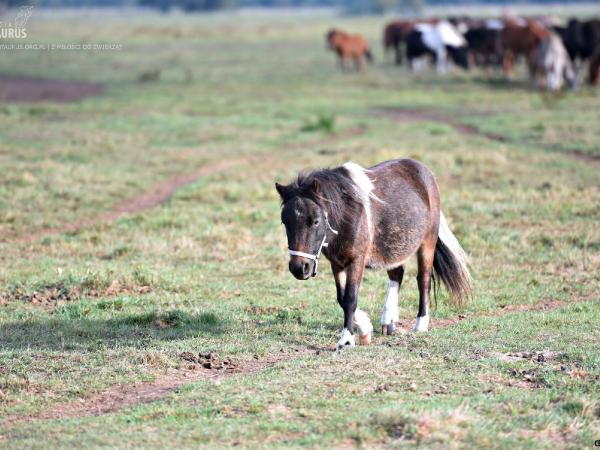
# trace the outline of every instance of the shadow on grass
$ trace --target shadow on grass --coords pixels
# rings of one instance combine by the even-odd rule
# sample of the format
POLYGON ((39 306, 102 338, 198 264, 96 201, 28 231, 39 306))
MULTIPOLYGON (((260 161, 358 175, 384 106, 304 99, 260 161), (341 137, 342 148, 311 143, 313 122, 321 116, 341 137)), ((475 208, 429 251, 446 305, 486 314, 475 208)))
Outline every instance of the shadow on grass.
POLYGON ((55 317, 11 322, 0 326, 0 351, 29 349, 71 351, 92 351, 104 348, 113 348, 126 346, 143 347, 151 340, 177 340, 206 334, 217 336, 224 334, 224 325, 214 313, 190 314, 177 310, 160 313, 153 312, 130 314, 103 319, 95 318, 83 318, 55 317))

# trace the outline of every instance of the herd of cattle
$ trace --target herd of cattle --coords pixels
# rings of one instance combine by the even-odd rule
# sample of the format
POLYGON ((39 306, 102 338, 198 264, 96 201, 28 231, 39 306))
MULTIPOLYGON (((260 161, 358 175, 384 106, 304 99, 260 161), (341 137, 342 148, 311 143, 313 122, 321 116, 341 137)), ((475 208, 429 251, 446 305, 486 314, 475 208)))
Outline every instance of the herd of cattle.
MULTIPOLYGON (((581 20, 574 18, 563 24, 552 18, 524 18, 506 16, 500 19, 480 19, 469 17, 452 17, 445 19, 407 20, 396 20, 386 25, 383 34, 384 54, 394 53, 396 63, 402 65, 405 56, 411 70, 418 70, 423 60, 429 58, 440 73, 446 72, 451 63, 467 70, 473 65, 481 67, 502 67, 507 77, 512 80, 515 62, 522 58, 526 63, 531 78, 539 87, 554 91, 560 90, 565 83, 574 89, 579 85, 585 63, 588 68, 588 82, 596 85, 600 80, 600 19, 581 20)), ((373 61, 367 40, 360 35, 333 29, 326 36, 328 47, 338 55, 340 64, 343 69, 347 60, 353 60, 356 70, 362 70, 364 58, 373 61)))

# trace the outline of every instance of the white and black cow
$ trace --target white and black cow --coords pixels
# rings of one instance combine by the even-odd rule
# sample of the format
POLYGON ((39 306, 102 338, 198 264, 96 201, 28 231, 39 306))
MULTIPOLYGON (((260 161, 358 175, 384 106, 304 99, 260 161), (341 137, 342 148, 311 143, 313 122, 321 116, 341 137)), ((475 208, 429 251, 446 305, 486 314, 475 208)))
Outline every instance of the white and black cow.
POLYGON ((414 29, 408 36, 406 42, 406 54, 411 68, 414 68, 413 62, 417 58, 429 55, 433 57, 438 72, 443 73, 447 71, 450 60, 467 71, 469 67, 468 54, 468 46, 464 37, 452 24, 447 21, 441 21, 436 24, 422 23, 416 24, 414 29))

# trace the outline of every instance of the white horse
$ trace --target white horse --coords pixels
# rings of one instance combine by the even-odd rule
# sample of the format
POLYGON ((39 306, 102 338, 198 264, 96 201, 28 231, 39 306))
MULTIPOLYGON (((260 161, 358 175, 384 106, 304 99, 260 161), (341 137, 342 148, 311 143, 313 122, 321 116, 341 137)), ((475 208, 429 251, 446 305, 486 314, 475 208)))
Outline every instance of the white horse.
POLYGON ((544 88, 551 91, 559 91, 562 87, 566 79, 571 87, 576 87, 576 77, 573 65, 564 46, 560 37, 552 32, 549 37, 541 42, 538 51, 537 63, 535 69, 536 78, 540 87, 544 88))

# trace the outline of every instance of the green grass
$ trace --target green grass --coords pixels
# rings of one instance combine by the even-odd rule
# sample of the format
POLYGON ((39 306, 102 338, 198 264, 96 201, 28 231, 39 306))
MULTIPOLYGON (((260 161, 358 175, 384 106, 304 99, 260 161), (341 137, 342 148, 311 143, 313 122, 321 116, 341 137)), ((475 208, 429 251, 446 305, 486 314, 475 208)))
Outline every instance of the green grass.
MULTIPOLYGON (((176 17, 145 16, 123 19, 39 18, 28 31, 32 41, 124 43, 121 52, 4 52, 4 73, 47 77, 105 82, 106 95, 74 104, 11 104, 0 107, 0 311, 0 448, 79 447, 396 447, 589 448, 600 435, 600 332, 600 213, 599 168, 569 157, 571 151, 598 155, 600 97, 588 87, 550 103, 525 83, 505 84, 498 75, 452 73, 442 79, 432 72, 416 76, 383 62, 379 48, 380 19, 176 17), (311 282, 299 283, 287 272, 286 245, 274 180, 289 181, 300 169, 338 165, 350 159, 366 166, 395 156, 421 159, 436 173, 449 223, 472 257, 476 292, 474 300, 459 312, 441 299, 429 335, 377 336, 373 345, 337 354, 309 350, 336 342, 342 316, 327 269, 311 282), (179 353, 215 352, 247 366, 283 352, 298 354, 257 372, 186 384, 155 402, 98 416, 2 424, 2 416, 37 415, 64 403, 88 397, 117 384, 151 380, 186 369, 179 353), (44 236, 27 243, 16 240, 23 234, 99 215, 121 201, 176 175, 226 159, 237 163, 179 190, 165 205, 74 232, 44 236), (378 63, 361 74, 340 73, 324 47, 324 33, 333 24, 364 32, 373 43, 378 63), (507 138, 505 143, 462 133, 443 122, 397 122, 372 112, 382 107, 440 111, 455 120, 507 138), (557 300, 566 304, 558 310, 501 314, 503 308, 557 300), (558 351, 559 358, 541 362, 502 356, 519 351, 558 351), (460 314, 468 318, 447 328, 435 328, 436 321, 460 314), (161 68, 159 81, 138 83, 140 74, 161 68)), ((359 303, 376 324, 386 289, 385 273, 367 272, 359 303)), ((416 314, 415 266, 411 262, 401 294, 401 316, 408 319, 416 314)))

